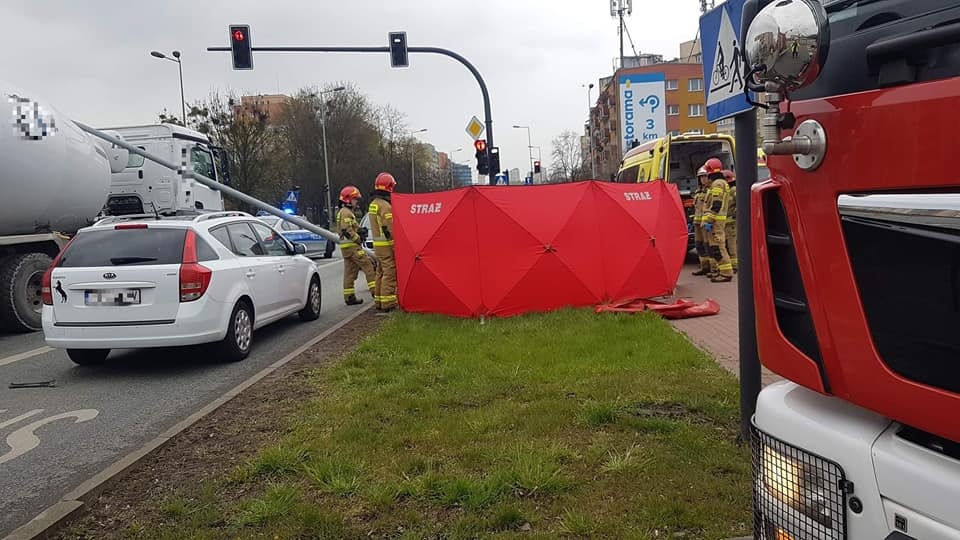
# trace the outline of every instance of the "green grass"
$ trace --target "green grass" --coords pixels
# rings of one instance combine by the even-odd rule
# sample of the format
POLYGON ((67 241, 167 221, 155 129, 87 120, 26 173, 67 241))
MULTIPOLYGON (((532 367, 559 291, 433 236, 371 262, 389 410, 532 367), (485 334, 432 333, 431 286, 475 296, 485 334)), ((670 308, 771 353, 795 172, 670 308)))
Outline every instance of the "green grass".
POLYGON ((210 504, 200 513, 196 487, 185 486, 183 495, 164 504, 164 524, 174 536, 360 537, 422 538, 427 537, 472 538, 523 534, 546 538, 561 537, 671 538, 675 532, 687 538, 723 538, 745 534, 750 517, 750 472, 748 451, 736 445, 738 401, 736 381, 655 315, 597 315, 587 309, 485 322, 401 314, 388 319, 381 331, 333 366, 313 373, 313 383, 322 391, 289 421, 293 433, 220 481, 244 494, 239 501, 210 504))

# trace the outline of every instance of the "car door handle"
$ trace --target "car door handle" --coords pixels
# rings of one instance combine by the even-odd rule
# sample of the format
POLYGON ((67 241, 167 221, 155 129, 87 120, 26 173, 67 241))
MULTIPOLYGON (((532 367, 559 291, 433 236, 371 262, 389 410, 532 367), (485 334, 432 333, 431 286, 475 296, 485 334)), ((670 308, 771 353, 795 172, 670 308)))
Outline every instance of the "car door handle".
POLYGON ((256 274, 256 272, 252 270, 248 270, 245 275, 248 278, 254 278, 256 274))

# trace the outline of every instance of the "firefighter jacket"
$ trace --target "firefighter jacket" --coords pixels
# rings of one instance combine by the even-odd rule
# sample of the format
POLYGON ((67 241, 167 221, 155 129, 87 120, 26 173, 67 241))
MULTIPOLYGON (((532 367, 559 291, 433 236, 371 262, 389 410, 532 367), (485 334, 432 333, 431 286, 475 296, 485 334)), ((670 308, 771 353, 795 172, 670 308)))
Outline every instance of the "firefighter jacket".
POLYGON ((696 226, 702 225, 703 217, 705 206, 705 202, 707 195, 707 188, 700 186, 693 194, 694 207, 693 224, 696 226))
POLYGON ((378 194, 372 201, 368 208, 371 232, 374 247, 393 246, 393 220, 392 207, 389 201, 384 197, 378 194))
POLYGON ((337 229, 339 235, 342 240, 340 244, 341 250, 349 248, 358 247, 361 240, 358 232, 359 224, 352 209, 344 205, 339 211, 336 217, 337 229))
POLYGON ((727 189, 726 198, 727 212, 726 210, 727 222, 735 222, 737 217, 736 210, 736 188, 734 184, 730 184, 727 189))
POLYGON ((704 205, 703 223, 717 224, 721 226, 726 222, 728 209, 728 193, 730 188, 725 179, 721 178, 713 180, 708 190, 704 205))

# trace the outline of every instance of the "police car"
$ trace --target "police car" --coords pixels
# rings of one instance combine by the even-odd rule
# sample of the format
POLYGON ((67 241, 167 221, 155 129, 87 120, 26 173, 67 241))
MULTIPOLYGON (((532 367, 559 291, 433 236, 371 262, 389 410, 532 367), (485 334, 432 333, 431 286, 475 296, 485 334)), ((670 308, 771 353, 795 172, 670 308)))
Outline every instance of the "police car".
MULTIPOLYGON (((333 242, 329 242, 322 236, 304 229, 293 223, 267 213, 261 213, 257 217, 269 226, 280 232, 283 237, 292 243, 297 243, 304 244, 307 249, 307 256, 311 258, 331 258, 337 245, 333 242)), ((296 216, 301 219, 306 220, 305 216, 296 216)))

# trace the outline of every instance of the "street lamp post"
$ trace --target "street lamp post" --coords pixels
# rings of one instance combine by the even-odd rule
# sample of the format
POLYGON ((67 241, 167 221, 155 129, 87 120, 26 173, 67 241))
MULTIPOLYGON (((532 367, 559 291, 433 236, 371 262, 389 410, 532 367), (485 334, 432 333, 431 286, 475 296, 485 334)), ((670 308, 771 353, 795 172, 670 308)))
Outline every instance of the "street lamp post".
POLYGON ((326 210, 328 227, 332 227, 333 223, 332 210, 332 198, 331 194, 332 188, 329 173, 327 144, 325 124, 326 126, 326 102, 323 96, 325 94, 337 92, 345 90, 344 86, 339 87, 324 91, 320 91, 318 96, 321 104, 320 118, 322 133, 323 155, 325 173, 326 193, 326 210))
POLYGON ((415 146, 413 135, 424 132, 429 131, 425 128, 410 133, 411 141, 411 174, 412 192, 416 194, 415 175, 415 152, 416 144, 415 146))
POLYGON ((153 51, 149 54, 157 58, 169 60, 178 63, 179 77, 181 98, 182 118, 183 125, 186 126, 187 122, 185 108, 185 102, 183 80, 181 57, 181 52, 176 50, 171 52, 172 58, 168 57, 162 53, 157 51, 153 51))
POLYGON ((532 154, 532 147, 531 131, 529 126, 514 125, 513 128, 518 129, 526 129, 528 136, 528 156, 530 163, 530 168, 531 180, 534 174, 534 170, 532 154))
POLYGON ((597 179, 594 152, 594 141, 592 129, 593 120, 591 112, 592 106, 591 92, 595 85, 591 82, 587 88, 588 104, 588 125, 589 149, 591 164, 591 179, 597 179))

